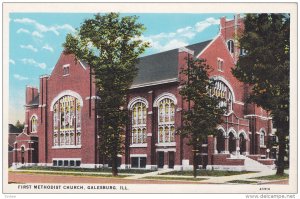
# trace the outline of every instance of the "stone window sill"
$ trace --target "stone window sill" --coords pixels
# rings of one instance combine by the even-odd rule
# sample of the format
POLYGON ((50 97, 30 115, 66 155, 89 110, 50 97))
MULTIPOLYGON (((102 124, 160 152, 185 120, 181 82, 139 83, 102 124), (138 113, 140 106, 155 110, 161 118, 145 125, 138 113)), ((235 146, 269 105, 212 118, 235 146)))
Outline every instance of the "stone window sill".
POLYGON ((139 144, 131 144, 130 147, 133 148, 146 147, 147 147, 147 143, 141 143, 139 144))
POLYGON ((176 142, 172 142, 168 143, 158 143, 154 145, 158 146, 176 146, 176 142))
POLYGON ((74 149, 81 148, 81 145, 71 145, 67 146, 52 146, 52 149, 74 149))

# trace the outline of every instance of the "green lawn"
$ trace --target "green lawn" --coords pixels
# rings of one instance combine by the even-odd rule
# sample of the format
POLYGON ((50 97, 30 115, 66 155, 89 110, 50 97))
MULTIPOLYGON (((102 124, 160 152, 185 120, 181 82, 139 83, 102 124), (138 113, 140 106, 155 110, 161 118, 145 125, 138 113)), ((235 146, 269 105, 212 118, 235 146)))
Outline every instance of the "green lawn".
POLYGON ((287 174, 285 174, 281 176, 277 175, 273 175, 258 177, 253 178, 251 179, 266 180, 275 180, 288 179, 289 177, 289 175, 287 174))
POLYGON ((151 179, 155 180, 153 179, 160 180, 176 180, 181 181, 179 180, 184 181, 200 181, 208 179, 206 178, 192 178, 176 177, 166 177, 160 176, 156 177, 158 176, 155 176, 151 177, 145 177, 141 179, 151 179))
POLYGON ((94 174, 81 172, 71 173, 55 172, 51 172, 43 171, 39 172, 31 171, 9 171, 15 173, 19 173, 36 174, 56 175, 60 175, 77 176, 82 176, 99 177, 109 177, 122 178, 130 176, 131 175, 123 175, 113 176, 110 174, 94 174))
MULTIPOLYGON (((22 167, 17 170, 33 170, 52 171, 64 171, 81 172, 98 172, 107 173, 111 173, 111 168, 77 168, 59 167, 46 167, 38 166, 35 166, 31 167, 22 167)), ((149 170, 129 169, 119 169, 118 172, 121 173, 140 174, 148 173, 149 172, 153 172, 153 170, 149 170)))
POLYGON ((245 184, 256 184, 257 182, 258 181, 254 181, 240 180, 231 180, 233 181, 229 181, 226 183, 230 183, 245 184))
MULTIPOLYGON (((226 176, 237 175, 250 173, 254 173, 255 172, 243 171, 226 171, 208 170, 197 170, 197 176, 226 176)), ((171 172, 160 174, 161 175, 170 175, 187 176, 193 176, 193 171, 171 171, 171 172)))

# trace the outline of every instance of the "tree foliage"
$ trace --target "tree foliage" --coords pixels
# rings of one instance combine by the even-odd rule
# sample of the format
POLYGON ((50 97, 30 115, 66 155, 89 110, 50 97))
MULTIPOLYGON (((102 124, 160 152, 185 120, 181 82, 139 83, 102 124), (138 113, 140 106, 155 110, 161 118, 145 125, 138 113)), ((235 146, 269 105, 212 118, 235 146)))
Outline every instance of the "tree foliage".
POLYGON ((136 65, 138 61, 138 56, 142 54, 149 45, 147 42, 143 42, 140 37, 145 28, 138 20, 138 16, 126 16, 122 17, 117 13, 109 13, 104 15, 96 14, 93 19, 88 19, 84 21, 78 31, 75 35, 68 34, 64 45, 66 53, 74 53, 78 59, 85 61, 92 69, 95 80, 97 94, 100 98, 97 102, 97 112, 100 122, 98 130, 99 141, 99 152, 112 161, 112 171, 113 175, 117 175, 117 156, 122 153, 122 149, 124 132, 124 128, 128 120, 128 115, 127 111, 124 107, 126 103, 126 95, 137 73, 136 65))
POLYGON ((245 27, 244 31, 239 39, 240 47, 245 50, 246 54, 240 57, 235 68, 233 70, 233 75, 240 80, 251 85, 252 91, 248 100, 255 103, 271 113, 273 119, 274 125, 277 129, 277 133, 279 140, 278 174, 283 174, 283 162, 285 147, 285 139, 289 134, 289 109, 290 95, 289 91, 290 51, 290 19, 289 15, 283 14, 247 14, 244 21, 245 27))
POLYGON ((19 130, 17 131, 22 132, 24 128, 25 125, 24 122, 22 124, 18 119, 15 125, 15 127, 19 130))
POLYGON ((188 110, 183 110, 183 125, 179 132, 184 137, 189 137, 189 142, 188 144, 192 146, 194 153, 194 177, 196 177, 196 153, 200 150, 202 145, 207 138, 208 135, 215 135, 217 132, 216 128, 217 124, 222 123, 222 116, 225 112, 225 107, 218 106, 223 100, 215 95, 213 91, 215 86, 215 81, 212 79, 210 79, 208 73, 212 71, 212 68, 206 64, 205 60, 189 58, 188 60, 188 68, 181 71, 182 74, 187 77, 181 84, 182 88, 180 92, 184 100, 188 101, 188 110))

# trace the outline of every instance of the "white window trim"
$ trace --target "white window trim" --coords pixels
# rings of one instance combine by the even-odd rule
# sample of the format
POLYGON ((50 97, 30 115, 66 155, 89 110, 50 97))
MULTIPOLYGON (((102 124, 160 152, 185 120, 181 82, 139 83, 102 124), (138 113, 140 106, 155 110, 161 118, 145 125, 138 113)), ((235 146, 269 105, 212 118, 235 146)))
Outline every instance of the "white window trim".
POLYGON ((173 100, 175 106, 176 104, 177 106, 177 99, 175 95, 171 93, 166 93, 166 92, 161 94, 157 97, 156 97, 155 101, 154 99, 153 107, 158 107, 160 101, 164 100, 164 99, 168 98, 172 100, 173 100))
POLYGON ((168 142, 164 143, 158 143, 154 145, 160 147, 163 146, 161 147, 168 146, 176 146, 176 142, 168 142))
POLYGON ((133 148, 146 148, 147 147, 147 143, 138 143, 136 144, 131 144, 130 147, 133 148))
POLYGON ((57 146, 52 146, 52 149, 72 149, 81 148, 82 145, 61 145, 57 146))
POLYGON ((81 96, 76 92, 71 90, 65 90, 60 93, 54 98, 53 99, 51 102, 50 109, 50 111, 53 111, 53 107, 54 105, 57 101, 58 100, 62 97, 66 95, 69 95, 73 97, 77 98, 78 102, 79 101, 81 108, 83 105, 83 100, 81 96))
POLYGON ((147 157, 147 154, 130 154, 130 157, 147 157))
POLYGON ((148 109, 149 105, 147 100, 145 98, 141 97, 134 97, 133 100, 132 98, 128 104, 128 109, 131 110, 132 110, 133 106, 137 103, 139 102, 144 103, 147 109, 148 109))
POLYGON ((260 147, 265 147, 265 138, 266 134, 264 130, 265 129, 261 129, 259 133, 260 143, 260 147), (261 139, 262 137, 263 134, 263 139, 261 139))

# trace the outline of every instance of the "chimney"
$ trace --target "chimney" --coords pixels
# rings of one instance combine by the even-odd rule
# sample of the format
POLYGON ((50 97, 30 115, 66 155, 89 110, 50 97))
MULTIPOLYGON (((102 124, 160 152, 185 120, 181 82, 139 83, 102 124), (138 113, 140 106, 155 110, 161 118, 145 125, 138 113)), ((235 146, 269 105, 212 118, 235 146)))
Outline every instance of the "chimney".
POLYGON ((27 86, 26 89, 26 105, 33 101, 34 98, 38 96, 39 92, 38 94, 38 88, 36 88, 32 86, 27 86))

